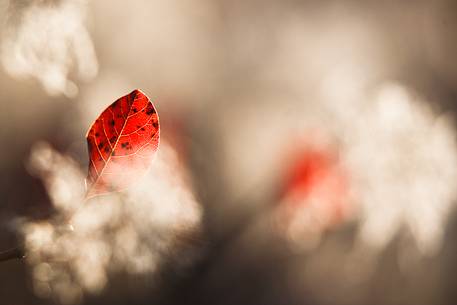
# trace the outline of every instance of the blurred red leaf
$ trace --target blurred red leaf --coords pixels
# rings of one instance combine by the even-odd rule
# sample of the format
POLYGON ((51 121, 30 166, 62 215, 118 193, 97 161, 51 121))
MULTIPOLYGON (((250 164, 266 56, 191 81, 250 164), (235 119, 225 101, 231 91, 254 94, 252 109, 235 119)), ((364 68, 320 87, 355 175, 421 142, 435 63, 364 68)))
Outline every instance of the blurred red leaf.
POLYGON ((310 213, 317 219, 326 219, 324 227, 338 224, 345 218, 349 211, 349 184, 348 177, 336 155, 328 148, 319 148, 308 145, 303 148, 297 150, 288 169, 287 169, 282 190, 282 198, 288 203, 290 212, 294 213, 294 211, 303 207, 308 206, 310 213))
POLYGON ((135 90, 129 94, 118 99, 106 109, 102 113, 95 121, 86 135, 89 154, 89 167, 87 179, 87 189, 86 198, 102 194, 125 189, 144 176, 157 150, 159 142, 159 121, 157 113, 153 105, 146 95, 139 90, 135 90))

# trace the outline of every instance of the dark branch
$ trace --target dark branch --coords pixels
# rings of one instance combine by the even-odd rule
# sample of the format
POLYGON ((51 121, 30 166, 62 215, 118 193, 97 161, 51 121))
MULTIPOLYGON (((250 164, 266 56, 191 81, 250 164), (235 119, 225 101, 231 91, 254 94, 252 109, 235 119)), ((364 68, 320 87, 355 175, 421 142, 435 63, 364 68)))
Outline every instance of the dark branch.
POLYGON ((25 254, 22 248, 18 247, 15 248, 11 249, 10 249, 3 252, 0 252, 0 262, 15 259, 21 259, 25 257, 25 254))

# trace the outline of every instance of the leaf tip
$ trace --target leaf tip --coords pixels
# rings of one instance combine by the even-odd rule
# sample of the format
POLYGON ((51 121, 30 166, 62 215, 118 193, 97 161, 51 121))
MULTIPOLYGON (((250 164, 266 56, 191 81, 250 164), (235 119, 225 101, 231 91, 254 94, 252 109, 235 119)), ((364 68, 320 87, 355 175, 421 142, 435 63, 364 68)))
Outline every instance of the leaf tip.
POLYGON ((143 98, 143 97, 147 98, 146 94, 144 92, 139 89, 135 89, 130 93, 130 97, 131 96, 133 100, 143 98))

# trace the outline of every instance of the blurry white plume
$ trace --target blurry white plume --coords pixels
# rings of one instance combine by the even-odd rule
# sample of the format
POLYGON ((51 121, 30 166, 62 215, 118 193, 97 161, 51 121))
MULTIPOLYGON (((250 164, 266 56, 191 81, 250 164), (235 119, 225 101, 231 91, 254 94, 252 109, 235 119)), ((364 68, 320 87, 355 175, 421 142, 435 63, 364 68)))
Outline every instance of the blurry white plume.
POLYGON ((1 62, 7 72, 14 77, 22 78, 35 77, 50 95, 64 94, 70 97, 75 96, 78 92, 78 88, 74 82, 68 78, 75 68, 75 75, 83 80, 89 80, 97 74, 98 65, 92 41, 85 24, 87 4, 85 0, 70 1, 66 0, 58 0, 54 1, 10 1, 7 11, 6 22, 2 29, 1 62))
POLYGON ((372 97, 372 102, 359 104, 354 116, 347 118, 344 136, 343 154, 348 167, 351 171, 358 198, 362 206, 360 217, 361 221, 360 241, 377 249, 383 249, 400 229, 408 229, 414 238, 421 253, 429 255, 436 253, 440 248, 447 219, 457 195, 455 187, 457 180, 457 149, 455 131, 448 116, 434 114, 430 107, 402 86, 397 84, 383 84, 372 97))
POLYGON ((172 148, 163 143, 148 174, 141 182, 124 193, 116 193, 109 196, 100 196, 88 201, 84 201, 84 177, 77 165, 71 158, 62 155, 55 151, 46 143, 39 143, 34 147, 29 164, 30 171, 42 178, 57 212, 49 221, 26 222, 23 227, 27 259, 33 271, 35 293, 43 297, 57 297, 60 302, 66 304, 77 303, 86 292, 93 293, 98 292, 106 285, 110 272, 118 271, 136 274, 151 274, 163 259, 179 251, 182 244, 180 238, 198 231, 200 216, 200 208, 184 179, 183 171, 172 148))

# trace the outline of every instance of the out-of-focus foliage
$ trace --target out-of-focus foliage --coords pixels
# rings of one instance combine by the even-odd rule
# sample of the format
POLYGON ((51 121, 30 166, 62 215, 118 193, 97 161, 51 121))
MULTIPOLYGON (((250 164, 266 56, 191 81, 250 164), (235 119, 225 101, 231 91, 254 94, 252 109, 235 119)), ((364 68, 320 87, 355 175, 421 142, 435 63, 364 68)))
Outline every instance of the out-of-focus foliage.
MULTIPOLYGON (((457 297, 453 285, 457 246, 455 239, 456 128, 455 123, 457 17, 455 0, 424 1, 275 1, 271 0, 182 2, 178 0, 86 1, 48 0, 0 1, 2 23, 0 88, 2 92, 0 140, 8 146, 0 158, 2 203, 0 219, 10 231, 0 234, 0 244, 12 244, 18 216, 28 216, 26 238, 39 231, 60 249, 65 239, 73 241, 92 254, 86 264, 76 263, 82 254, 75 249, 75 259, 62 249, 63 261, 54 260, 54 247, 32 247, 30 275, 12 262, 0 276, 0 295, 8 295, 7 303, 38 303, 35 293, 54 295, 57 302, 76 301, 87 292, 99 291, 100 295, 82 299, 87 304, 159 303, 226 304, 454 304, 457 297), (150 245, 175 236, 172 229, 156 232, 158 225, 200 224, 199 209, 189 208, 189 219, 180 214, 180 205, 188 202, 171 179, 173 173, 150 183, 159 195, 150 205, 133 200, 130 196, 116 198, 110 208, 100 205, 73 209, 80 189, 79 170, 87 165, 84 135, 89 125, 107 105, 127 91, 140 87, 153 99, 161 115, 161 137, 173 143, 180 164, 190 172, 189 179, 203 211, 201 239, 207 252, 192 268, 162 275, 156 266, 176 249, 161 252, 150 245), (306 155, 316 151, 331 158, 320 164, 309 189, 284 196, 282 189, 287 172, 300 157, 289 158, 291 152, 306 155), (57 161, 35 172, 44 179, 46 190, 23 167, 35 142, 43 138, 61 153, 49 149, 35 150, 31 157, 50 154, 57 161), (159 278, 151 285, 122 279, 122 271, 137 270, 138 264, 159 278), (60 217, 64 215, 83 225, 67 229, 60 217), (134 242, 117 247, 114 240, 132 235, 134 242), (113 227, 106 225, 106 214, 114 217, 113 227), (142 215, 129 215, 136 203, 142 215), (100 229, 96 235, 87 232, 92 225, 100 229), (143 249, 138 239, 150 238, 143 249), (126 251, 136 258, 130 260, 121 255, 126 251), (33 289, 26 285, 29 277, 34 279, 33 289), (149 212, 167 216, 148 218, 149 212), (158 282, 165 289, 151 290, 158 282)), ((191 254, 185 252, 169 265, 178 265, 191 254)))
POLYGON ((56 211, 51 219, 44 221, 27 221, 23 224, 27 262, 31 265, 34 283, 34 291, 41 297, 53 297, 65 304, 75 303, 81 300, 84 292, 97 293, 106 286, 109 273, 122 272, 136 274, 151 274, 163 259, 175 252, 182 251, 183 244, 179 242, 180 236, 195 234, 198 230, 200 219, 200 208, 189 188, 183 179, 182 170, 171 147, 165 144, 149 173, 139 184, 123 193, 115 193, 86 200, 82 172, 72 159, 56 152, 46 143, 39 143, 33 149, 29 166, 32 173, 40 176, 45 184, 56 211))
POLYGON ((72 74, 83 80, 90 80, 97 74, 98 65, 92 40, 87 30, 85 23, 87 7, 87 0, 69 1, 65 0, 57 1, 9 1, 6 13, 6 18, 2 32, 1 61, 5 69, 10 75, 20 78, 32 77, 37 79, 48 93, 52 95, 61 94, 71 97, 77 95, 78 87, 75 82, 70 79, 70 75, 72 74))

